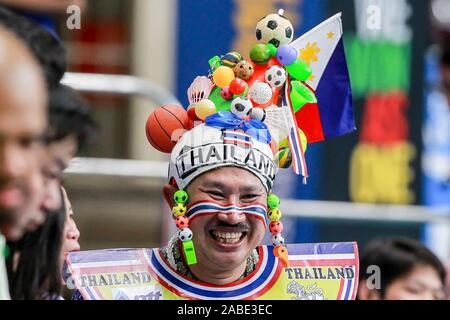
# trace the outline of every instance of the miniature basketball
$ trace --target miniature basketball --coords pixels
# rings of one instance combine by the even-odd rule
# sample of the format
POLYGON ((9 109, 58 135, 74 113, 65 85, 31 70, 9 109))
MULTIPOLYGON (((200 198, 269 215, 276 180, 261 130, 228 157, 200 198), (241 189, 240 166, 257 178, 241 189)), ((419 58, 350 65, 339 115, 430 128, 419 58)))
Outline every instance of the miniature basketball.
POLYGON ((148 117, 146 125, 146 135, 149 142, 153 147, 162 152, 166 153, 170 153, 178 140, 181 136, 181 133, 192 128, 193 124, 189 118, 185 109, 179 106, 173 105, 164 105, 154 110, 148 117))

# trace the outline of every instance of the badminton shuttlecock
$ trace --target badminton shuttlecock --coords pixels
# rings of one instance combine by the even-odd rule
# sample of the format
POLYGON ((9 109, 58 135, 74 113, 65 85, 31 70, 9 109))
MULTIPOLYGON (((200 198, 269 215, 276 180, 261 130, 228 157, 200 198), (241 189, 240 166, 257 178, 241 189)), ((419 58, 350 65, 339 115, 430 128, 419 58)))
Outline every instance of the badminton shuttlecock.
POLYGON ((190 86, 187 91, 189 103, 194 104, 198 102, 203 99, 207 99, 214 85, 213 83, 208 77, 204 76, 197 76, 194 80, 190 86))

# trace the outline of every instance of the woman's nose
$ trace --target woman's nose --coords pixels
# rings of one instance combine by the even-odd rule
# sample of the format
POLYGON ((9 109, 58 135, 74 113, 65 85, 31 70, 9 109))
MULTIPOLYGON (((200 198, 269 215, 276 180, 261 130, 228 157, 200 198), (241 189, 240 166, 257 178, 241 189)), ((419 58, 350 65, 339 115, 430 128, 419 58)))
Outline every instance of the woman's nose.
POLYGON ((76 226, 70 229, 67 235, 67 237, 69 240, 73 240, 78 241, 80 237, 80 233, 77 227, 76 226))

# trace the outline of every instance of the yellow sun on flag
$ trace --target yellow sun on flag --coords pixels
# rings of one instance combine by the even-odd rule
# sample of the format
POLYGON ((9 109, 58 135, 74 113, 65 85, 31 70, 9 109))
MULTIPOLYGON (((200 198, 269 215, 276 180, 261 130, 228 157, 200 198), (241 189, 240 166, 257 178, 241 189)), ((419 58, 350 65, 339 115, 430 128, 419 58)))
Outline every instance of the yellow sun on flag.
POLYGON ((320 51, 320 47, 317 47, 317 42, 313 42, 312 45, 309 41, 303 49, 302 50, 301 48, 299 58, 306 62, 309 66, 313 61, 318 61, 318 59, 317 55, 320 51))

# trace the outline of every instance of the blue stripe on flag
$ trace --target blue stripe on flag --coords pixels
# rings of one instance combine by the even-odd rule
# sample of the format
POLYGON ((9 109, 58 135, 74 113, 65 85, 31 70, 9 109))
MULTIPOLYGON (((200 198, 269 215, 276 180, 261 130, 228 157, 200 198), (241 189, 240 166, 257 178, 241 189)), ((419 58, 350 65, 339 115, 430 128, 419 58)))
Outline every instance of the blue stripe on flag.
POLYGON ((325 138, 335 137, 349 133, 356 129, 352 103, 352 96, 350 82, 342 37, 341 37, 324 71, 316 90, 316 96, 318 101, 318 105, 323 131, 325 138))

